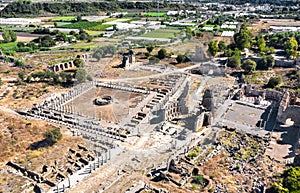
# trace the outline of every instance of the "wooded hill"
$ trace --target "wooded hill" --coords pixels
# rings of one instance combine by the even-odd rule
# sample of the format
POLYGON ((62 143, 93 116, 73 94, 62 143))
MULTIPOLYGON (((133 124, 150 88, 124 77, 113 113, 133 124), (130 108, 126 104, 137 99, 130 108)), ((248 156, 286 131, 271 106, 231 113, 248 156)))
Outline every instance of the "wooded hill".
MULTIPOLYGON (((40 2, 34 3, 27 1, 22 2, 14 2, 10 4, 4 9, 1 12, 1 17, 14 17, 37 16, 62 15, 69 15, 73 14, 78 15, 89 15, 96 14, 101 11, 109 12, 123 11, 134 10, 149 11, 157 9, 157 2, 120 2, 116 1, 110 2, 48 2, 40 2)), ((159 5, 160 10, 170 10, 168 9, 177 10, 186 9, 186 4, 180 4, 170 3, 164 2, 159 5)), ((190 11, 196 8, 190 4, 189 9, 190 11)))

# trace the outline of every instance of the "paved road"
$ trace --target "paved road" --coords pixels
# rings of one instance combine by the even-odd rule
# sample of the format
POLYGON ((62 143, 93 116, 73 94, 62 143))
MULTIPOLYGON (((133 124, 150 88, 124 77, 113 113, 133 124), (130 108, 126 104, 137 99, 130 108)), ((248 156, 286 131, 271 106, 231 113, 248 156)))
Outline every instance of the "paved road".
POLYGON ((4 82, 16 82, 17 80, 17 78, 2 78, 0 79, 4 82))

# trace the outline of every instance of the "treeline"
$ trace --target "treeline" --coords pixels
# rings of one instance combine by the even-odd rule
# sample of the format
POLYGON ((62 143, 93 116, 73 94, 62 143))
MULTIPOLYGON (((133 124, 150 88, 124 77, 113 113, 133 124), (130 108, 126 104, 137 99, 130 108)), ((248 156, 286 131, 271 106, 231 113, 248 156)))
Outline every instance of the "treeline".
POLYGON ((79 67, 72 73, 64 72, 64 71, 57 74, 53 72, 49 71, 39 71, 26 75, 23 71, 18 74, 18 78, 19 84, 23 84, 35 82, 44 82, 48 84, 49 85, 53 85, 70 86, 74 84, 75 83, 81 83, 87 81, 85 80, 91 81, 93 80, 91 76, 86 72, 84 68, 80 67, 79 67))
MULTIPOLYGON (((26 43, 24 42, 18 42, 16 46, 15 47, 2 49, 2 51, 5 55, 9 55, 14 56, 18 52, 28 52, 32 53, 38 50, 41 51, 47 51, 52 49, 50 48, 54 46, 58 43, 61 42, 76 43, 78 40, 90 42, 93 38, 88 33, 83 30, 81 30, 77 33, 73 31, 69 32, 69 34, 62 33, 57 30, 50 32, 48 28, 38 28, 32 33, 43 34, 48 34, 43 36, 42 36, 32 40, 32 41, 26 43)), ((3 37, 3 38, 5 42, 5 38, 3 37)))
MULTIPOLYGON (((144 11, 153 10, 157 8, 157 2, 120 2, 116 1, 108 2, 50 2, 52 3, 45 2, 41 2, 33 3, 26 1, 22 2, 13 2, 6 7, 1 12, 2 17, 13 17, 36 16, 40 16, 50 14, 62 15, 73 14, 88 15, 92 14, 96 14, 100 11, 108 11, 112 12, 117 11, 132 9, 142 10, 144 11)), ((160 4, 160 9, 174 9, 176 10, 185 9, 186 4, 174 4, 166 2, 160 4)), ((196 8, 190 4, 189 9, 196 8)))
MULTIPOLYGON (((299 5, 299 0, 205 0, 200 2, 205 3, 216 3, 216 2, 228 4, 237 5, 244 5, 245 3, 249 3, 255 5, 261 5, 266 4, 288 6, 295 6, 299 5)), ((188 2, 198 2, 195 0, 188 0, 188 2)))

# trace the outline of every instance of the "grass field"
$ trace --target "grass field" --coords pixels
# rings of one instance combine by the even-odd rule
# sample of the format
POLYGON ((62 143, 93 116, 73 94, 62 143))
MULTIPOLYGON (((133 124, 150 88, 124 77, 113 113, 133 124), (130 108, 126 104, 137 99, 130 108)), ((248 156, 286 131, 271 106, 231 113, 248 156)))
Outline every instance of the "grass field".
POLYGON ((7 50, 13 49, 13 48, 17 46, 17 42, 3 43, 1 41, 0 45, 0 49, 7 50))
POLYGON ((119 23, 127 22, 132 19, 128 18, 122 18, 120 19, 116 19, 112 21, 117 22, 121 22, 119 23))
POLYGON ((17 32, 30 32, 34 30, 35 29, 37 28, 34 27, 2 27, 0 30, 1 31, 5 30, 3 29, 7 30, 11 30, 17 32))
POLYGON ((91 49, 96 47, 95 43, 93 42, 78 42, 78 43, 66 46, 61 47, 53 48, 53 50, 59 50, 63 48, 64 49, 86 49, 90 48, 91 49))
POLYGON ((205 27, 215 27, 215 25, 205 25, 205 27))
POLYGON ((60 16, 62 17, 57 17, 50 20, 50 21, 55 22, 62 21, 60 22, 65 22, 72 21, 76 19, 76 16, 60 16))
POLYGON ((71 24, 71 22, 58 22, 57 25, 59 27, 66 25, 71 24))
POLYGON ((154 17, 158 17, 156 16, 162 17, 166 15, 168 13, 166 12, 147 12, 142 14, 143 16, 154 17))
POLYGON ((117 20, 116 18, 107 18, 103 20, 99 20, 105 22, 109 22, 117 20))
POLYGON ((61 26, 58 26, 62 28, 77 29, 85 29, 93 31, 103 31, 107 28, 113 26, 108 24, 103 24, 100 22, 94 22, 82 21, 80 22, 72 23, 61 26))
POLYGON ((155 30, 145 34, 143 34, 139 37, 159 38, 167 38, 169 39, 174 38, 179 36, 180 30, 172 29, 157 29, 159 30, 155 30))
POLYGON ((86 30, 86 31, 88 34, 93 36, 96 35, 102 34, 104 32, 98 31, 86 30))

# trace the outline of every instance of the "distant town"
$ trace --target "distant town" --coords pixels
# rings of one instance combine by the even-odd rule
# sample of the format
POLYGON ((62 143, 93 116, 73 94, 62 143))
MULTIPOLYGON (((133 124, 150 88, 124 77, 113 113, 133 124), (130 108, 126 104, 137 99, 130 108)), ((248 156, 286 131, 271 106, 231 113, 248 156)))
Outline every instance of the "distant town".
POLYGON ((75 192, 86 193, 144 193, 148 192, 175 193, 211 192, 218 193, 298 193, 300 189, 300 1, 239 0, 235 1, 190 1, 179 0, 161 1, 50 1, 11 0, 0 1, 0 193, 7 193, 45 193, 75 192))

